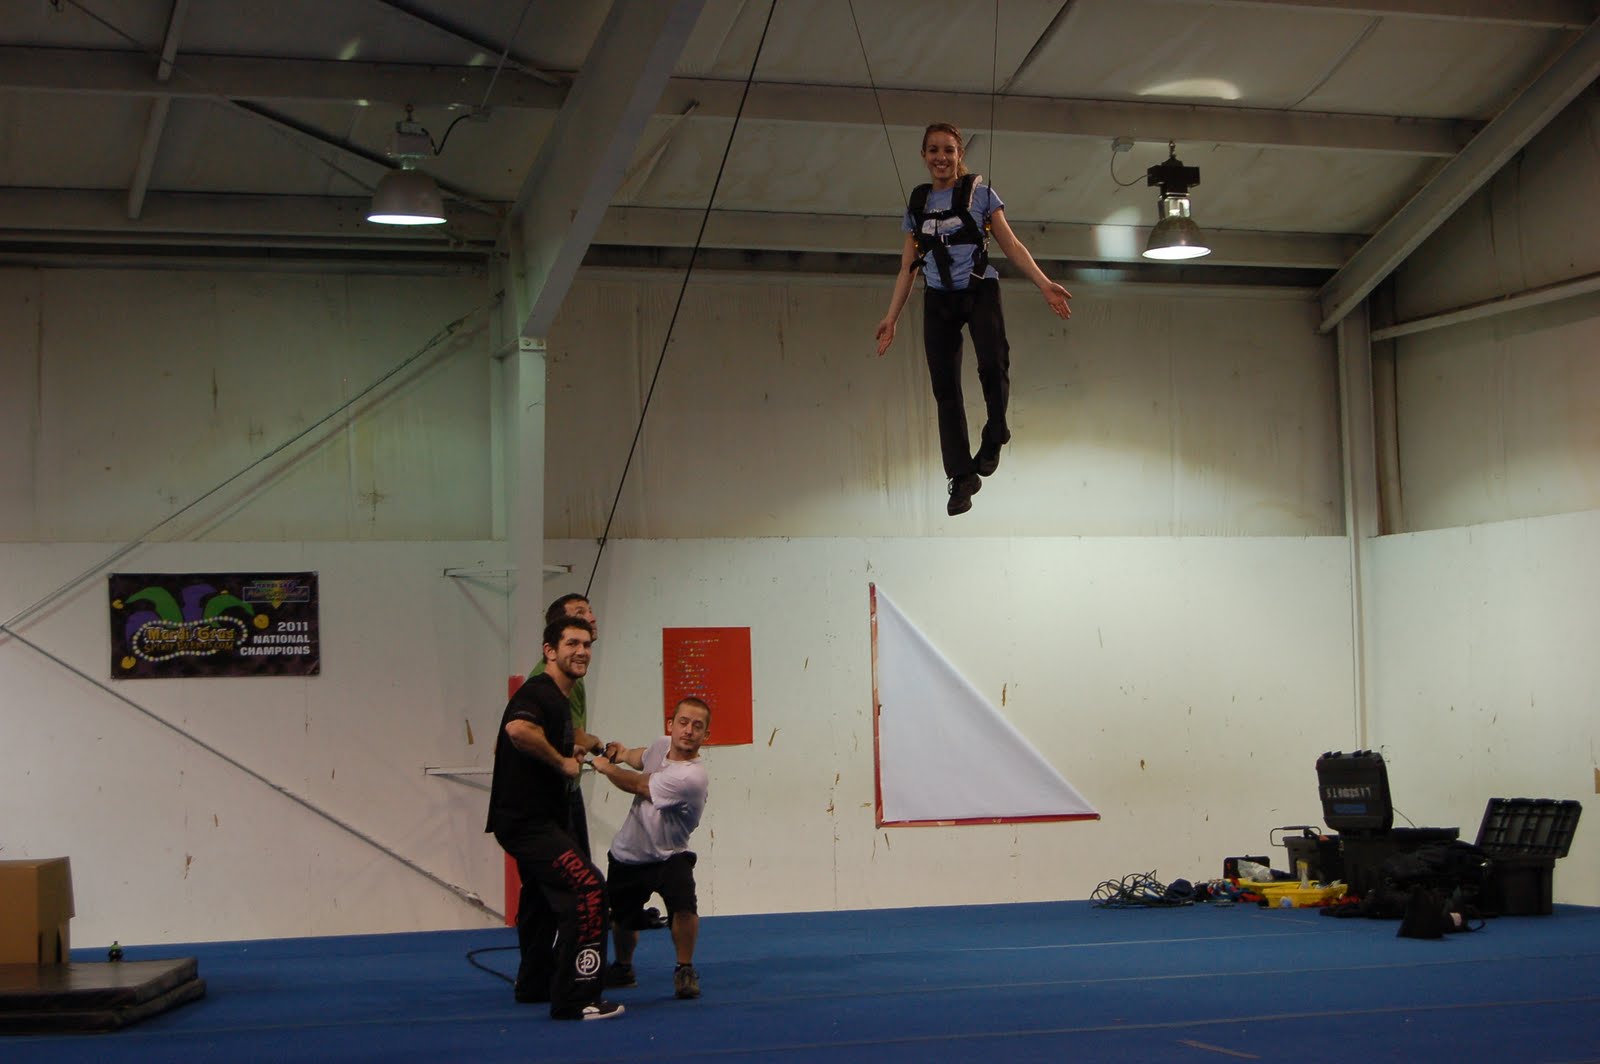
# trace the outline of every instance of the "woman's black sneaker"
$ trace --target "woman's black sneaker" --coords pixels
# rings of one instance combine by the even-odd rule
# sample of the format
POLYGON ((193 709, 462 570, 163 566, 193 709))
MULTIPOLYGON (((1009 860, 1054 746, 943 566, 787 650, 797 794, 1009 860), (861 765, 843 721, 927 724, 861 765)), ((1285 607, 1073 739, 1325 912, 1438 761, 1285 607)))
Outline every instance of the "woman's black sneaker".
POLYGON ((972 506, 972 496, 982 488, 982 480, 976 473, 970 473, 951 479, 949 487, 949 500, 947 504, 947 515, 954 516, 967 512, 972 506))

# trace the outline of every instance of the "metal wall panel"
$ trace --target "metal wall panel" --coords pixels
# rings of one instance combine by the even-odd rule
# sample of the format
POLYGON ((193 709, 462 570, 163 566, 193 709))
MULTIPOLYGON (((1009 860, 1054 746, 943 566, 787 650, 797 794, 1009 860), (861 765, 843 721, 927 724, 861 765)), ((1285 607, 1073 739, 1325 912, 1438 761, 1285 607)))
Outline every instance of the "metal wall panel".
POLYGON ((16 409, 11 435, 36 426, 0 459, 7 496, 0 510, 0 540, 79 541, 156 538, 285 539, 461 539, 489 534, 487 291, 481 279, 136 271, 0 270, 0 315, 17 325, 0 366, 0 389, 16 409), (428 347, 444 327, 479 306, 485 307, 448 339, 428 347), (428 351, 363 399, 359 396, 424 350, 428 351), (248 468, 222 492, 190 510, 189 505, 248 468))
MULTIPOLYGON (((1562 300, 1396 339, 1397 422, 1404 530, 1414 531, 1600 508, 1600 297, 1582 294, 1562 300)), ((1396 318, 1405 321, 1600 273, 1600 209, 1595 206, 1600 159, 1594 132, 1600 120, 1600 102, 1593 91, 1583 94, 1514 161, 1408 260, 1395 279, 1396 318)))

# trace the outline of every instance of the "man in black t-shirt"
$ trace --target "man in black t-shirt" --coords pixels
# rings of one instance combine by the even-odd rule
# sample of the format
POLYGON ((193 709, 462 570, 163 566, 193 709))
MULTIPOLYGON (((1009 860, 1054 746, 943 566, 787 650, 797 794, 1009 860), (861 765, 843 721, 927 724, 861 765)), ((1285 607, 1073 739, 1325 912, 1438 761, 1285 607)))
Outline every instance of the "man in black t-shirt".
POLYGON ((546 626, 543 643, 546 672, 528 679, 509 700, 497 738, 487 826, 505 851, 515 860, 522 883, 517 923, 521 960, 513 994, 518 1002, 549 1002, 552 1017, 559 1019, 603 1019, 622 1014, 622 1006, 600 999, 603 963, 606 953, 607 909, 603 877, 576 845, 569 830, 569 782, 576 779, 582 766, 576 758, 569 695, 572 684, 586 673, 594 630, 585 620, 565 616, 546 626))

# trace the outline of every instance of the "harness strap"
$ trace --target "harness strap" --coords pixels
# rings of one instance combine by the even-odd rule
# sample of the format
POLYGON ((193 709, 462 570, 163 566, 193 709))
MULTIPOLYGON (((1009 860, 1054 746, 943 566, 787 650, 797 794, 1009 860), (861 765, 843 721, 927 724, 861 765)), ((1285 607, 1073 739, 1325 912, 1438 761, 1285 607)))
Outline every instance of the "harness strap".
POLYGON ((931 184, 922 184, 913 189, 908 205, 918 257, 911 265, 912 270, 930 258, 944 287, 948 289, 953 287, 951 272, 953 261, 948 244, 975 244, 972 274, 980 280, 988 265, 987 246, 988 225, 979 226, 971 211, 973 196, 981 175, 969 173, 961 177, 959 182, 952 190, 951 207, 943 211, 927 212, 926 203, 932 189, 931 184), (942 218, 957 215, 961 222, 960 228, 949 234, 924 232, 927 218, 942 218))

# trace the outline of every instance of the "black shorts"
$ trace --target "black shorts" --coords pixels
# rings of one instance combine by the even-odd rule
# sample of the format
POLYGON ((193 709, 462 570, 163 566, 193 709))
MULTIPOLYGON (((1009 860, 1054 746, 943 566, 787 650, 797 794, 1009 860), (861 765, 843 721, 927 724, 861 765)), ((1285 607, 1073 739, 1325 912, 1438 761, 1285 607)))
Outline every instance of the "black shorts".
POLYGON ((639 864, 621 862, 608 853, 607 889, 613 923, 631 927, 652 894, 660 894, 669 915, 681 912, 697 914, 697 900, 693 871, 697 856, 693 852, 683 851, 662 862, 639 864))

